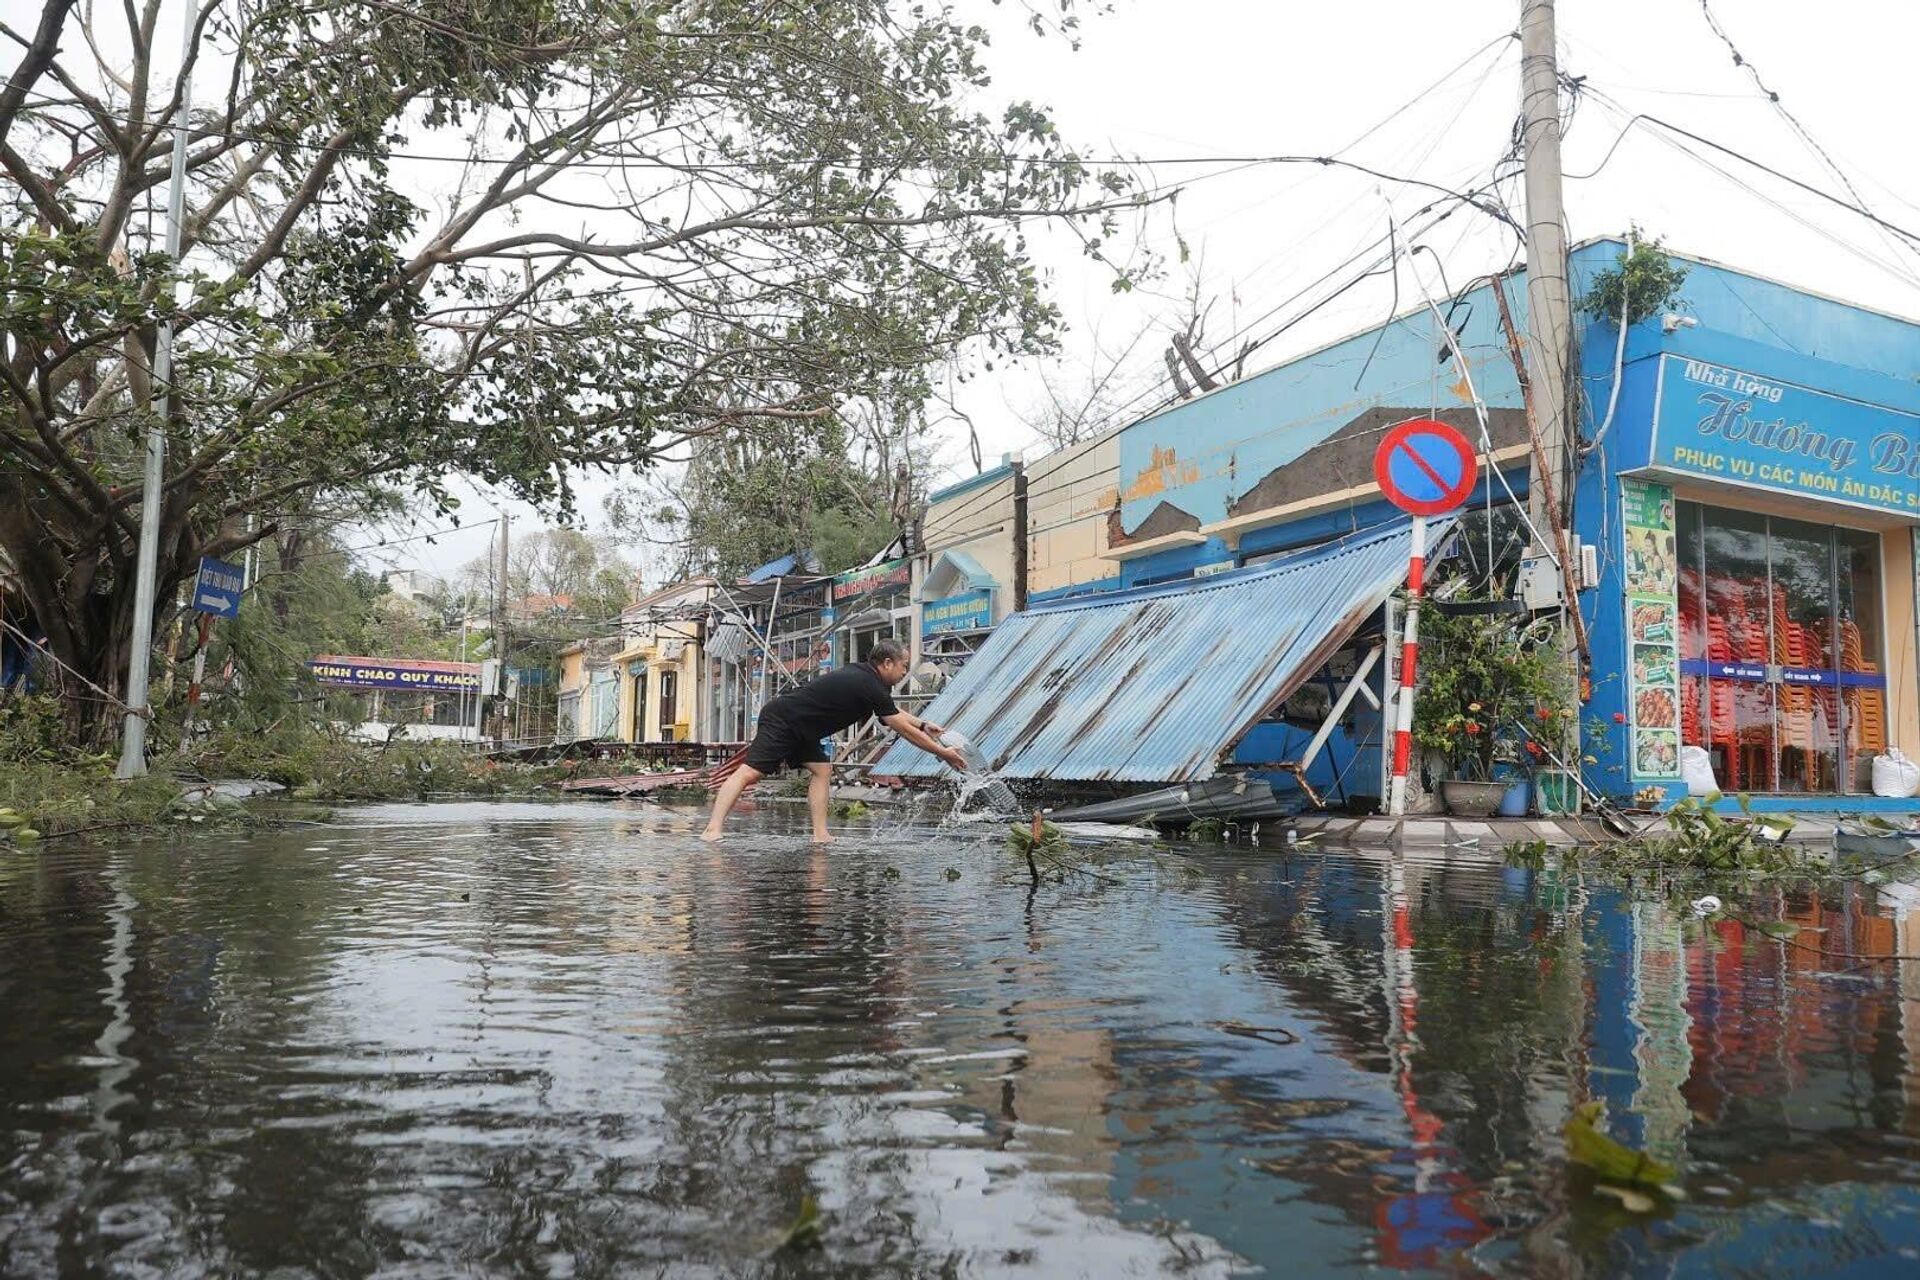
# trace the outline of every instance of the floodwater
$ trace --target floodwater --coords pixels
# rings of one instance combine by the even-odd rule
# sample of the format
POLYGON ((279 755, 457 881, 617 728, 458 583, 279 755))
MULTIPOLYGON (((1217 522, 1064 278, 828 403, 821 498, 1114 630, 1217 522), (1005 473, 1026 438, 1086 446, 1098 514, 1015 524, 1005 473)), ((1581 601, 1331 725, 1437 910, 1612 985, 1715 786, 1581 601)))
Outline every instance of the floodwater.
POLYGON ((1898 893, 1857 887, 1757 897, 1743 911, 1805 926, 1791 943, 1614 890, 1461 854, 1447 861, 1272 850, 1140 850, 1033 893, 993 832, 876 825, 811 851, 786 819, 758 815, 719 850, 693 840, 699 814, 625 805, 467 804, 365 808, 336 825, 110 849, 0 852, 0 1275, 1042 1276, 1406 1274, 1780 1276, 1920 1274, 1920 967, 1858 958, 1920 953, 1920 919, 1898 893), (1614 1134, 1679 1163, 1687 1199, 1637 1218, 1569 1172, 1559 1128, 1572 1103, 1604 1099, 1614 1134), (819 1209, 814 1247, 782 1243, 810 1197, 819 1209))

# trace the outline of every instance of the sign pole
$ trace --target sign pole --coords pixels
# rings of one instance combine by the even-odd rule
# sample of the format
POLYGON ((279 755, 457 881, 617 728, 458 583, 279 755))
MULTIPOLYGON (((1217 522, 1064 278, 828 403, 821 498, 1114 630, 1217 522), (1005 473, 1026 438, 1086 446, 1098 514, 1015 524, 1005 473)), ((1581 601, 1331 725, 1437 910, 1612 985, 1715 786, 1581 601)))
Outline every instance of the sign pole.
POLYGON ((1411 516, 1409 564, 1393 745, 1393 766, 1388 791, 1388 814, 1396 819, 1404 816, 1411 761, 1420 615, 1424 586, 1428 518, 1454 511, 1469 497, 1477 481, 1478 467, 1473 446, 1457 429, 1436 420, 1416 419, 1391 428, 1376 449, 1373 466, 1376 481, 1384 498, 1411 516))
POLYGON ((1427 520, 1425 516, 1415 514, 1411 520, 1408 596, 1404 613, 1403 638, 1394 739, 1394 765, 1389 794, 1389 815, 1398 818, 1405 814, 1407 782, 1411 758, 1411 738, 1417 670, 1419 616, 1424 585, 1424 569, 1427 520))
POLYGON ((191 681, 188 688, 186 714, 181 744, 182 751, 186 751, 190 746, 193 733, 194 721, 206 667, 206 658, 214 615, 203 612, 199 614, 198 640, 191 681))
MULTIPOLYGON (((151 650, 157 603, 157 567, 168 426, 179 403, 173 369, 175 285, 168 284, 167 311, 159 323, 150 381, 157 399, 146 434, 139 533, 135 561, 135 598, 131 630, 122 750, 114 775, 121 781, 147 776, 146 735, 152 712, 149 693, 151 650)), ((180 78, 174 115, 166 230, 166 251, 171 269, 178 269, 182 252, 193 46, 196 29, 196 5, 184 5, 180 78)))

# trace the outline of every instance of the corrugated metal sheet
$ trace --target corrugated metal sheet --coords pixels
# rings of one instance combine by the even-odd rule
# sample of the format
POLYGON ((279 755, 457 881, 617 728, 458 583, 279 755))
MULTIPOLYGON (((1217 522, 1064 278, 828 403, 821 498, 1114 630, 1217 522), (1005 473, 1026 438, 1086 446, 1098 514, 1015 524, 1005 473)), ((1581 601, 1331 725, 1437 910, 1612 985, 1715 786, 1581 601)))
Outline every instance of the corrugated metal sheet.
POLYGON ((749 633, 744 627, 733 623, 723 623, 713 629, 705 647, 710 659, 724 663, 738 663, 747 658, 751 650, 749 633))
MULTIPOLYGON (((1191 782, 1213 775, 1220 756, 1328 657, 1405 579, 1411 530, 1403 523, 1261 566, 1199 580, 1062 602, 1009 617, 923 714, 966 735, 1003 777, 1126 782, 1191 782)), ((875 773, 927 777, 946 773, 946 766, 906 743, 896 743, 874 765, 875 773)))

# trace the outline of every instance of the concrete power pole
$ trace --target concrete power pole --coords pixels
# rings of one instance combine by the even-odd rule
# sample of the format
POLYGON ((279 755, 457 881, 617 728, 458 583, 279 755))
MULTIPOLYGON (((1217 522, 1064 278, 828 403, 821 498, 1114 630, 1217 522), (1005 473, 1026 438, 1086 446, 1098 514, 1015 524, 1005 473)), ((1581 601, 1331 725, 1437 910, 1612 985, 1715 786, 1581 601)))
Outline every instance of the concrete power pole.
MULTIPOLYGON (((140 531, 136 560, 136 593, 132 625, 122 753, 114 775, 122 780, 146 776, 145 746, 150 708, 149 681, 153 624, 157 601, 157 560, 167 444, 166 431, 174 405, 173 372, 174 325, 169 315, 159 322, 151 382, 159 398, 155 420, 146 435, 140 531)), ((182 252, 185 191, 185 170, 191 90, 191 59, 197 6, 184 5, 180 80, 174 122, 166 232, 166 253, 176 265, 182 252)))
MULTIPOLYGON (((497 686, 494 691, 496 695, 505 690, 508 636, 509 516, 503 508, 499 516, 497 579, 494 607, 493 630, 493 654, 495 661, 497 686)), ((496 740, 505 738, 505 709, 503 701, 497 696, 490 703, 499 711, 496 725, 496 740)))
MULTIPOLYGON (((1563 501, 1570 491, 1571 425, 1567 395, 1572 326, 1562 184, 1561 144, 1554 0, 1522 0, 1523 149, 1525 166, 1529 356, 1535 410, 1547 474, 1530 485, 1530 514, 1543 537, 1550 537, 1550 526, 1562 513, 1547 511, 1547 489, 1563 501)), ((1550 545, 1540 549, 1557 557, 1559 550, 1550 545)))

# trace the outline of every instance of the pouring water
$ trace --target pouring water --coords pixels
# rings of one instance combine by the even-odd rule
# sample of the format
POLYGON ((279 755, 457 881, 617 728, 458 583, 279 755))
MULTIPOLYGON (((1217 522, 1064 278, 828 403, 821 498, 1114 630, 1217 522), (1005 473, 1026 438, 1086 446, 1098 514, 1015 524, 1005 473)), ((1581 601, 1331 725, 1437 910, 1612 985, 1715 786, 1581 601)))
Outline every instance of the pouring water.
POLYGON ((977 796, 982 800, 984 807, 996 814, 1009 814, 1019 811, 1019 802, 1007 784, 994 774, 984 754, 961 733, 948 729, 941 740, 961 753, 968 765, 960 779, 955 805, 956 812, 964 809, 977 796))

